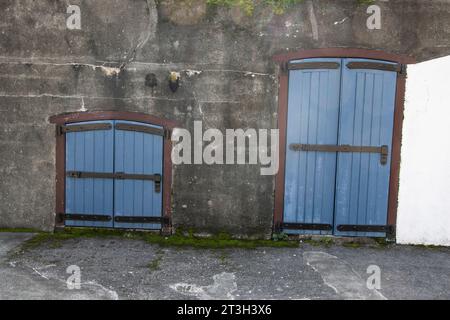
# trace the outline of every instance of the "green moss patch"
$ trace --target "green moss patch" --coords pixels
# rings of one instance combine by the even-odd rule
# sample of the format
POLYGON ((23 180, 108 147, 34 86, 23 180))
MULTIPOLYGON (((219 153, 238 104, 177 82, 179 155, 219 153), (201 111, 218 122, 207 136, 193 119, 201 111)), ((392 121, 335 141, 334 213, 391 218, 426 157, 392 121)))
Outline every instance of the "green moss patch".
POLYGON ((259 1, 253 0, 206 0, 208 5, 222 6, 237 7, 241 8, 247 15, 252 15, 257 4, 257 3, 261 3, 263 5, 271 7, 275 14, 282 14, 290 7, 298 3, 303 2, 303 0, 257 0, 259 1))
POLYGON ((178 233, 171 236, 165 237, 155 233, 145 232, 133 232, 121 230, 100 229, 68 228, 61 232, 49 233, 40 233, 31 239, 25 242, 22 246, 23 250, 35 248, 43 244, 47 244, 53 248, 59 247, 65 240, 81 238, 109 238, 113 237, 118 238, 140 240, 153 244, 170 247, 185 247, 209 249, 232 248, 237 248, 252 249, 260 247, 298 247, 298 242, 292 241, 256 240, 246 240, 234 239, 230 236, 226 234, 220 234, 209 237, 201 237, 195 236, 192 232, 186 235, 178 233))
POLYGON ((312 239, 307 239, 303 240, 303 242, 312 246, 318 247, 321 246, 329 247, 333 245, 334 243, 334 242, 333 238, 329 237, 324 237, 320 238, 312 239))

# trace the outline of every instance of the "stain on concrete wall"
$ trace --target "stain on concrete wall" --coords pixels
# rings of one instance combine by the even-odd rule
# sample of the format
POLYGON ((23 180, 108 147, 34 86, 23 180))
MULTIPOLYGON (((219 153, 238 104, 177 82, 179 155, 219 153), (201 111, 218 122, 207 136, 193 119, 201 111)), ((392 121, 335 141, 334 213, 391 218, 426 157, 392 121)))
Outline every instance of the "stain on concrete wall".
MULTIPOLYGON (((45 230, 53 229, 55 185, 54 127, 48 123, 48 117, 65 112, 105 110, 137 111, 179 121, 184 127, 192 130, 194 120, 202 120, 206 129, 212 127, 222 130, 240 128, 277 128, 278 66, 271 61, 272 54, 303 49, 326 47, 349 47, 378 49, 415 56, 420 61, 450 53, 449 20, 450 4, 442 1, 382 1, 383 22, 381 30, 366 29, 367 5, 357 5, 355 0, 322 0, 304 1, 279 16, 266 6, 257 6, 252 17, 236 7, 206 6, 203 1, 141 0, 74 0, 69 3, 81 8, 81 30, 67 30, 66 23, 68 1, 5 0, 0 3, 0 172, 0 227, 32 227, 45 230), (174 93, 168 88, 167 79, 170 70, 181 74, 181 87, 174 93), (155 88, 146 85, 146 75, 155 74, 158 84, 155 88)), ((206 232, 228 232, 236 235, 269 236, 272 224, 274 177, 261 177, 259 166, 226 165, 220 166, 193 165, 174 167, 173 204, 174 225, 206 232)))

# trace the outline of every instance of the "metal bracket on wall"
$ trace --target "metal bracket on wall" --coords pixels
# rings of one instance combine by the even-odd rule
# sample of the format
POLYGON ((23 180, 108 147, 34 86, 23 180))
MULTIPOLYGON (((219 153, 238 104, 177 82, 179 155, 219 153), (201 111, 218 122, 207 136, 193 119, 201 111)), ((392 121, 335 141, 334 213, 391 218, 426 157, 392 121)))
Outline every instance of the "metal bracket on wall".
POLYGON ((335 152, 354 153, 352 152, 359 153, 376 153, 380 154, 380 162, 382 165, 386 165, 388 161, 389 150, 388 146, 375 147, 369 146, 361 146, 339 145, 324 145, 302 144, 291 144, 290 149, 294 151, 304 151, 327 152, 335 152))

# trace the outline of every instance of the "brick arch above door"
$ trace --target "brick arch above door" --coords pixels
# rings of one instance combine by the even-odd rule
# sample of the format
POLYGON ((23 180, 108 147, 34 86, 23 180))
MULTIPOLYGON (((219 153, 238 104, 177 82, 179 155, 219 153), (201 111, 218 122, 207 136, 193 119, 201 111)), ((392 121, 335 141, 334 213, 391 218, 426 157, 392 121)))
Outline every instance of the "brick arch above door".
MULTIPOLYGON (((410 56, 391 53, 380 50, 375 50, 355 48, 321 48, 319 49, 309 49, 277 54, 273 56, 273 61, 279 65, 278 119, 278 127, 280 131, 279 153, 280 167, 275 180, 274 221, 273 226, 274 232, 278 232, 282 229, 284 208, 286 147, 287 135, 288 93, 289 74, 288 65, 290 61, 312 58, 359 58, 388 61, 397 63, 402 66, 402 71, 397 78, 396 87, 394 119, 394 126, 392 146, 391 174, 389 184, 390 190, 388 202, 388 224, 395 227, 397 218, 398 195, 399 183, 400 161, 404 103, 406 79, 406 65, 416 63, 416 59, 410 56)), ((395 233, 390 236, 395 238, 395 233)))
POLYGON ((65 170, 66 146, 66 138, 64 134, 61 134, 61 126, 75 123, 105 120, 118 120, 131 121, 160 126, 167 132, 166 139, 164 139, 163 154, 163 189, 163 214, 164 222, 162 228, 162 232, 167 234, 171 232, 171 197, 172 175, 172 166, 171 155, 172 143, 170 138, 170 134, 174 128, 179 125, 176 121, 157 117, 144 113, 113 111, 100 111, 96 112, 83 112, 67 113, 51 116, 49 122, 56 125, 56 193, 55 216, 55 229, 64 227, 64 219, 62 218, 65 211, 65 184, 66 174, 65 170))

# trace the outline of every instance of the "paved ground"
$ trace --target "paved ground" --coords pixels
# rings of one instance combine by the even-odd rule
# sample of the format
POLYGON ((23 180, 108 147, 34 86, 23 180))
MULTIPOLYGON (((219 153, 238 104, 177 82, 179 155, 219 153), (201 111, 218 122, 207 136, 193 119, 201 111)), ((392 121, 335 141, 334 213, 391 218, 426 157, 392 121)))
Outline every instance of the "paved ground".
POLYGON ((450 249, 395 246, 383 249, 363 247, 357 248, 315 246, 305 245, 300 248, 263 248, 252 250, 235 249, 213 250, 162 248, 140 241, 114 238, 108 239, 72 239, 63 242, 59 245, 45 244, 19 255, 10 253, 23 241, 29 238, 29 234, 0 234, 0 299, 450 299, 450 249), (72 265, 81 267, 81 290, 68 290, 66 280, 69 276, 67 268, 72 265), (368 290, 366 283, 369 276, 367 269, 372 265, 378 266, 381 271, 381 290, 368 290))

